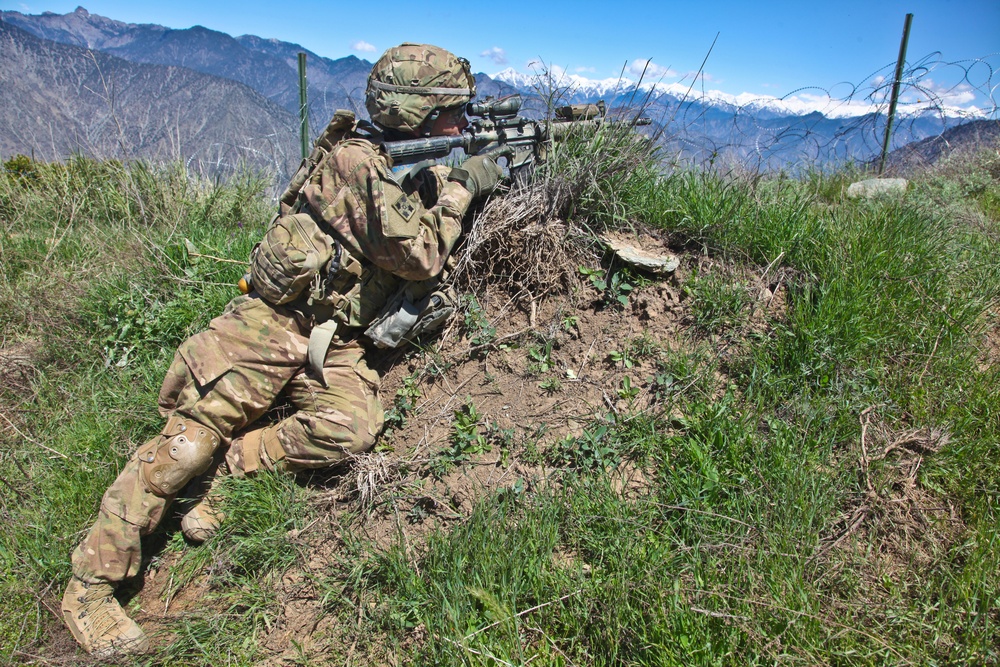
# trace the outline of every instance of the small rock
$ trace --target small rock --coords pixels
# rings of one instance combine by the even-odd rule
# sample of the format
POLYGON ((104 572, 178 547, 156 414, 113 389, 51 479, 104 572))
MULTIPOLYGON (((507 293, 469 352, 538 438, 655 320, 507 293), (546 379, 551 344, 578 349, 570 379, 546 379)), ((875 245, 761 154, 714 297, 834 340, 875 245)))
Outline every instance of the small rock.
POLYGON ((631 241, 603 235, 602 241, 624 262, 641 270, 658 275, 665 275, 673 273, 678 267, 680 263, 679 259, 674 255, 665 253, 656 253, 639 247, 640 240, 631 241))
POLYGON ((848 198, 854 199, 861 198, 870 198, 885 195, 900 195, 906 192, 908 182, 906 179, 898 178, 891 178, 889 179, 870 179, 853 183, 848 187, 847 194, 848 198))

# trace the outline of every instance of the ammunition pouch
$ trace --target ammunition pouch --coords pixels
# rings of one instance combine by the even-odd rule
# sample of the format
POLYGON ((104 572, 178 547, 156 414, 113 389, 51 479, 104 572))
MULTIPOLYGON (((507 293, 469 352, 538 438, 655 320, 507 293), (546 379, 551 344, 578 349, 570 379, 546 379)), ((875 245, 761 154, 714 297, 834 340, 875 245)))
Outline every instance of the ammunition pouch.
POLYGON ((297 299, 309 289, 308 304, 333 306, 333 310, 342 309, 351 298, 350 292, 361 275, 361 263, 343 249, 339 241, 319 224, 299 200, 301 191, 318 164, 324 161, 335 147, 349 137, 358 126, 353 111, 338 110, 326 128, 316 140, 310 153, 303 161, 279 199, 279 214, 273 219, 263 239, 252 251, 249 287, 273 305, 284 305, 297 299))
POLYGON ((378 348, 397 348, 402 344, 413 340, 422 334, 436 331, 443 327, 456 310, 457 295, 452 287, 442 287, 436 279, 417 283, 406 283, 387 303, 365 332, 366 336, 372 340, 378 348))
POLYGON ((306 294, 309 305, 330 305, 334 311, 344 308, 353 296, 358 287, 363 268, 362 263, 352 255, 332 236, 324 232, 308 211, 275 217, 261 242, 256 245, 251 253, 250 270, 252 288, 263 298, 274 305, 288 304, 306 294))
POLYGON ((214 453, 220 443, 220 436, 213 430, 193 420, 171 415, 159 436, 150 440, 138 450, 136 455, 140 462, 139 476, 146 489, 157 496, 166 497, 175 495, 194 477, 203 473, 210 467, 214 453))
POLYGON ((319 229, 308 213, 297 213, 289 215, 274 217, 264 237, 254 248, 251 254, 250 271, 253 288, 262 298, 275 305, 282 305, 299 297, 318 275, 322 267, 328 263, 334 253, 331 239, 319 229))

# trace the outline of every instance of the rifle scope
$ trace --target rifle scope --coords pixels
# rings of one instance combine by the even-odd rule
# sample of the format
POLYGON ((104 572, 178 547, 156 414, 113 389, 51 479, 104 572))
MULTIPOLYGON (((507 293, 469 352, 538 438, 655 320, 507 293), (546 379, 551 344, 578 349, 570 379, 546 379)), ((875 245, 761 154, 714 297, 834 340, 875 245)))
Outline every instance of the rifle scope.
POLYGON ((500 98, 487 97, 482 102, 469 102, 466 109, 468 116, 481 117, 490 117, 490 118, 514 116, 520 111, 522 104, 522 99, 520 95, 515 94, 500 98))

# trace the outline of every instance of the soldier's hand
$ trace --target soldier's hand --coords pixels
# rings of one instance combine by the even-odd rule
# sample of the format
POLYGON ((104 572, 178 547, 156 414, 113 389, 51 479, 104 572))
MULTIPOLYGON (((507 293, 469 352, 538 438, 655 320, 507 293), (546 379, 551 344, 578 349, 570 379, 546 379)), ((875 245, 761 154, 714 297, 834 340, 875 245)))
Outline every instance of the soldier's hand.
POLYGON ((458 168, 452 170, 449 179, 460 183, 471 192, 474 198, 484 197, 492 193, 503 179, 503 171, 492 158, 482 155, 478 155, 469 158, 458 168))

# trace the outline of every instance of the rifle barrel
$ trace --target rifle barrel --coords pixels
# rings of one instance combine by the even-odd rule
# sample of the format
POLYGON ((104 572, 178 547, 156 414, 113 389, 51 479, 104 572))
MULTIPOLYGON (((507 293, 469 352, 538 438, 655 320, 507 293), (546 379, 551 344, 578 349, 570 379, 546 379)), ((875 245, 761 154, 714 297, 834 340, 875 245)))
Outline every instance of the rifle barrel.
POLYGON ((604 118, 596 119, 556 122, 544 125, 523 118, 500 127, 476 130, 471 127, 458 136, 438 136, 387 142, 385 146, 395 165, 409 165, 428 159, 438 159, 446 157, 455 149, 460 148, 468 155, 495 149, 497 145, 514 147, 532 145, 552 139, 560 139, 577 130, 588 128, 593 129, 605 124, 634 126, 651 124, 649 118, 640 118, 629 121, 612 121, 604 118))
POLYGON ((467 149, 470 143, 470 138, 464 135, 458 136, 440 136, 388 142, 385 145, 395 165, 401 165, 410 164, 425 159, 433 159, 445 157, 455 148, 463 148, 467 149))

